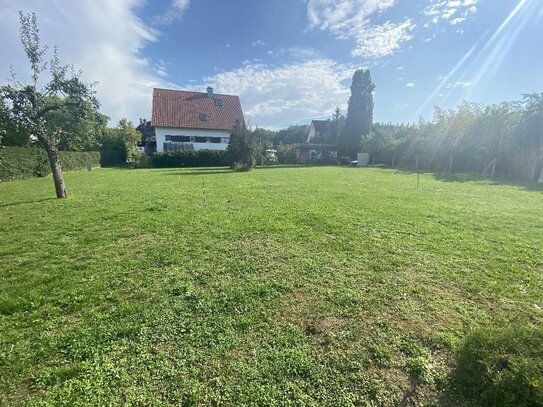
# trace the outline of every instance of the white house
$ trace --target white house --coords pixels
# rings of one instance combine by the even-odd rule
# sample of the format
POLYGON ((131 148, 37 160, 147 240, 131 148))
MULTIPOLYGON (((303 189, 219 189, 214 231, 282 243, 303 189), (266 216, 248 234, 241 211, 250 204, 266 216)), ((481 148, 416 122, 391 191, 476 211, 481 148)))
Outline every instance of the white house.
POLYGON ((181 149, 200 150, 204 149, 225 150, 228 146, 230 134, 236 122, 245 123, 239 97, 234 95, 213 94, 213 88, 208 87, 206 93, 188 91, 157 89, 153 90, 152 124, 155 129, 157 152, 172 151, 181 149))

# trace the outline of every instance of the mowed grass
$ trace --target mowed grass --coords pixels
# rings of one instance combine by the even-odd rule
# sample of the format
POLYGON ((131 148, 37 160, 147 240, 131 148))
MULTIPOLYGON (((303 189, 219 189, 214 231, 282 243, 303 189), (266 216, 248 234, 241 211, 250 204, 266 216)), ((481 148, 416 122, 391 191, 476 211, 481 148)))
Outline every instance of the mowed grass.
POLYGON ((0 183, 0 405, 102 406, 209 405, 345 406, 354 405, 457 405, 447 384, 456 345, 474 327, 522 322, 543 324, 543 194, 541 189, 479 181, 450 182, 422 174, 418 190, 415 175, 391 170, 326 167, 277 167, 236 174, 225 169, 127 170, 104 169, 65 174, 71 198, 56 201, 51 178, 0 183))

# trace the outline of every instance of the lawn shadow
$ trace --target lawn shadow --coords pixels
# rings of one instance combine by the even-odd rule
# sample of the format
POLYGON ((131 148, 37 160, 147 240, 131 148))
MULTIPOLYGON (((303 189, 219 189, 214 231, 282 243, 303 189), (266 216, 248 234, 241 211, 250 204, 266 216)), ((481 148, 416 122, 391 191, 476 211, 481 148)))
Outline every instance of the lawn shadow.
POLYGON ((236 171, 229 169, 219 169, 217 170, 203 169, 193 169, 182 171, 170 171, 162 173, 162 175, 175 176, 191 176, 210 175, 232 173, 236 173, 236 171))
POLYGON ((18 201, 4 204, 0 204, 0 208, 10 207, 15 206, 26 204, 31 204, 44 202, 53 200, 57 200, 59 198, 52 197, 48 197, 50 198, 45 198, 32 200, 18 201))
POLYGON ((324 165, 320 165, 302 164, 281 164, 277 165, 264 165, 255 167, 255 169, 259 170, 264 169, 273 169, 292 168, 301 168, 320 167, 324 167, 324 165))
MULTIPOLYGON (((478 182, 484 183, 487 185, 507 185, 522 188, 531 191, 536 191, 543 192, 543 184, 540 184, 534 181, 523 181, 504 178, 492 178, 484 177, 478 174, 472 173, 463 173, 449 174, 441 172, 433 172, 425 170, 421 170, 420 174, 427 174, 432 175, 435 180, 443 182, 457 183, 478 182)), ((417 171, 413 169, 403 169, 395 168, 397 173, 417 174, 417 171)))

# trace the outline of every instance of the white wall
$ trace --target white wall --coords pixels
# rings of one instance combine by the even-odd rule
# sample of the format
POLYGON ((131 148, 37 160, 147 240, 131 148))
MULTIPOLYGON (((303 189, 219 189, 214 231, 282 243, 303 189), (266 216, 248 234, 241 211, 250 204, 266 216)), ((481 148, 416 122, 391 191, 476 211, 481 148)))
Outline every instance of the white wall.
POLYGON ((369 158, 369 153, 357 153, 357 161, 358 161, 357 165, 360 167, 366 167, 369 165, 369 161, 370 157, 369 158))
POLYGON ((313 122, 311 122, 309 133, 307 138, 306 142, 309 143, 312 141, 315 136, 315 130, 313 122))
MULTIPOLYGON (((168 135, 188 136, 195 137, 219 137, 229 139, 230 135, 230 131, 222 130, 194 129, 159 127, 155 127, 156 140, 157 146, 157 152, 163 152, 163 144, 165 141, 165 136, 168 135)), ((215 143, 197 143, 193 142, 189 144, 193 144, 195 150, 200 150, 204 149, 215 150, 226 150, 229 142, 215 143)))

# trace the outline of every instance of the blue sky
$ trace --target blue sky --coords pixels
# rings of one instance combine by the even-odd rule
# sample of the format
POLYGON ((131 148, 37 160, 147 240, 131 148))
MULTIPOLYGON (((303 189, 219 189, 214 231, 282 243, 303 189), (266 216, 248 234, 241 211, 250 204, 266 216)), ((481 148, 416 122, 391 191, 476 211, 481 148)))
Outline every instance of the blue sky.
POLYGON ((37 12, 44 42, 59 45, 61 59, 83 69, 85 80, 98 82, 97 89, 103 111, 115 121, 124 116, 136 123, 140 117, 150 117, 152 87, 204 90, 210 84, 216 92, 240 95, 246 118, 252 126, 278 128, 330 116, 337 104, 345 111, 352 74, 356 68, 370 68, 375 85, 375 121, 398 122, 416 121, 420 115, 431 119, 433 106, 452 107, 464 100, 489 104, 518 99, 523 93, 543 91, 543 5, 540 0, 206 0, 163 0, 159 1, 107 0, 70 1, 66 0, 0 0, 0 11, 5 17, 0 25, 1 45, 0 80, 8 77, 10 63, 23 78, 28 72, 17 36, 17 9, 37 12))

